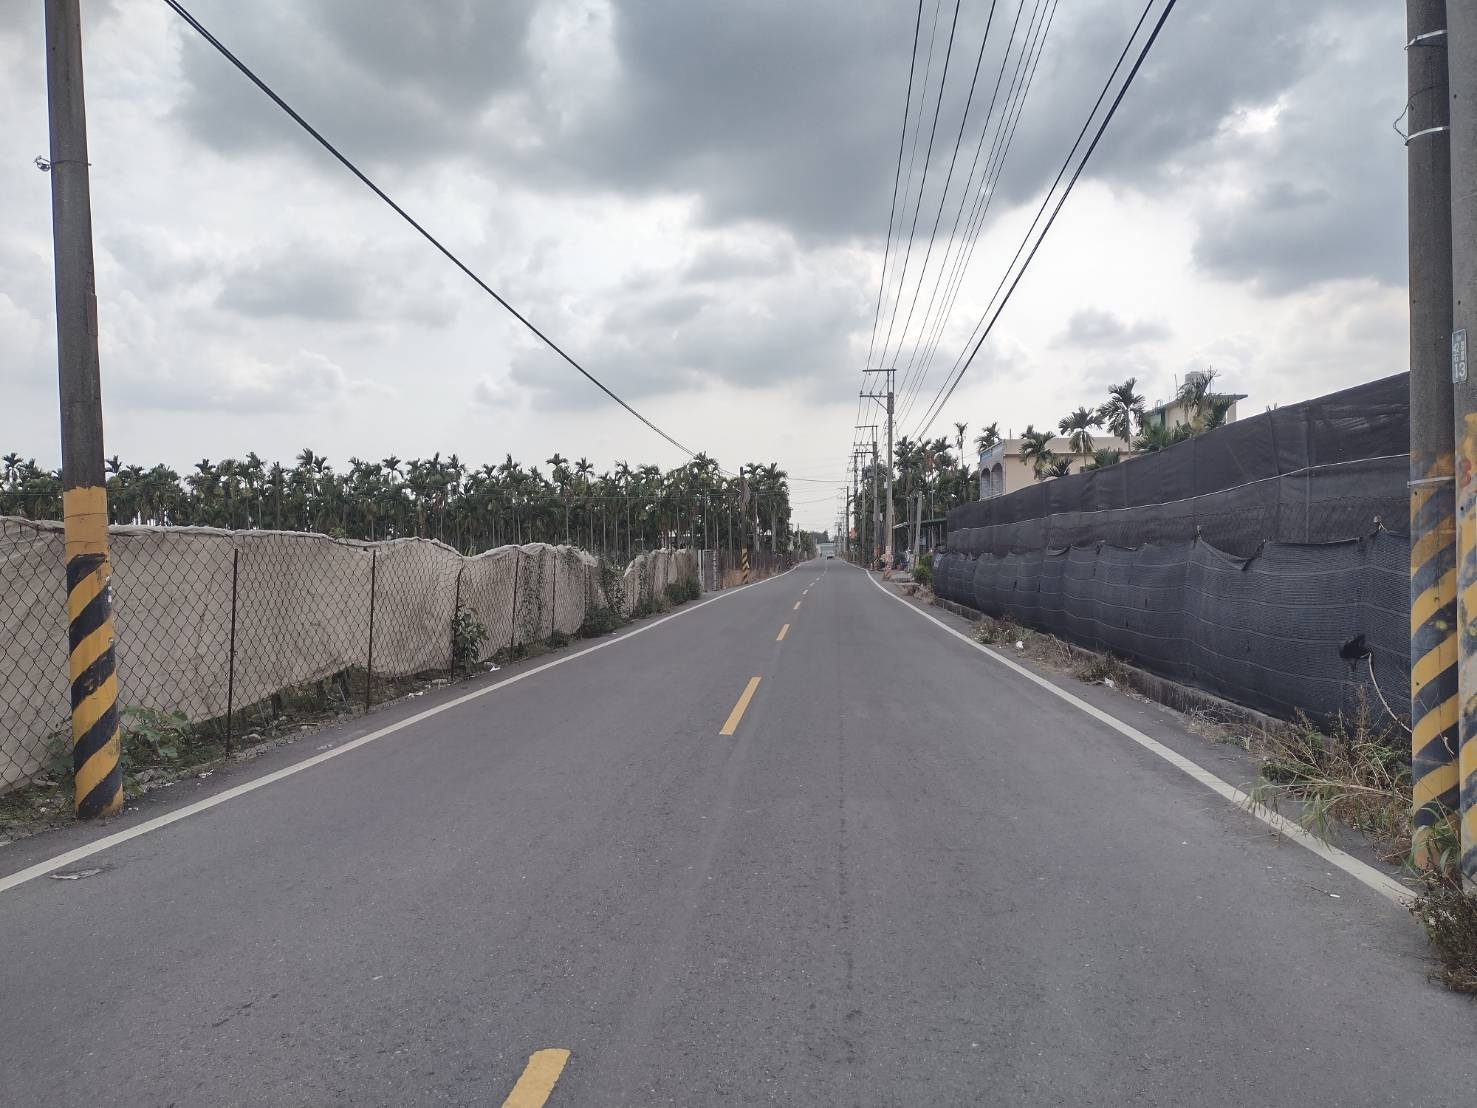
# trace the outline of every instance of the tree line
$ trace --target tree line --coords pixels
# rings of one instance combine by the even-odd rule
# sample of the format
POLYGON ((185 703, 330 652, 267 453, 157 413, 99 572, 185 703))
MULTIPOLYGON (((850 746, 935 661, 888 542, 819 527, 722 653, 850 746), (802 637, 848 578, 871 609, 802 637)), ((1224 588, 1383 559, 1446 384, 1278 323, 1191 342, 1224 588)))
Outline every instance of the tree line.
MULTIPOLYGON (((1107 401, 1094 408, 1080 406, 1057 422, 1057 432, 1028 425, 1021 437, 1020 462, 1030 467, 1036 480, 1046 480, 1069 475, 1075 460, 1081 462, 1080 469, 1090 471, 1119 463, 1125 453, 1119 448, 1098 446, 1092 432, 1104 429, 1113 439, 1129 443, 1132 454, 1154 453, 1223 425, 1236 397, 1215 391, 1216 370, 1189 374, 1171 402, 1189 417, 1171 427, 1167 423, 1149 421, 1145 398, 1136 392, 1137 378, 1129 377, 1124 382, 1110 386, 1107 401), (1071 455, 1059 456, 1051 445, 1058 435, 1068 439, 1071 455)), ((981 453, 1002 440, 994 423, 975 441, 981 453)))
MULTIPOLYGON (((786 551, 803 539, 792 528, 788 475, 775 463, 746 463, 735 476, 726 475, 706 453, 674 469, 620 462, 600 473, 586 457, 574 461, 556 453, 540 466, 519 464, 509 454, 502 463, 470 468, 456 455, 403 460, 393 455, 378 461, 350 458, 346 469, 335 469, 327 457, 305 448, 290 465, 266 462, 254 451, 242 459, 202 460, 184 475, 162 463, 147 467, 106 459, 111 523, 307 531, 370 541, 404 537, 436 538, 466 553, 526 542, 571 543, 608 556, 628 558, 643 550, 684 545, 786 551)), ((61 474, 11 452, 0 458, 0 515, 61 519, 61 474)))

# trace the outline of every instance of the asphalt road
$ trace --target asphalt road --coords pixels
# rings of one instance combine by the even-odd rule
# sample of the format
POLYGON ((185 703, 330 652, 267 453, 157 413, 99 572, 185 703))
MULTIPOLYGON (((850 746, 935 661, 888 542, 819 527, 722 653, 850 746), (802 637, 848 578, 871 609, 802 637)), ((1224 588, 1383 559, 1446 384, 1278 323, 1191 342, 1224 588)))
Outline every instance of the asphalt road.
MULTIPOLYGON (((886 596, 858 569, 817 561, 545 670, 70 866, 103 871, 73 882, 40 877, 0 893, 0 1102, 9 1105, 320 1105, 501 1104, 522 1077, 516 1105, 565 1105, 1470 1105, 1477 1085, 1477 1008, 1428 982, 1425 943, 1413 921, 1385 898, 1261 824, 1110 727, 985 657, 886 596), (531 1054, 569 1050, 562 1073, 547 1055, 525 1074, 531 1054)), ((1131 700, 1097 688, 1094 701, 1224 774, 1239 763, 1131 700)), ((1 875, 105 833, 89 827, 0 849, 1 875)), ((425 698, 314 741, 314 747, 363 735, 433 704, 425 698)), ((265 769, 233 770, 226 786, 265 769)))

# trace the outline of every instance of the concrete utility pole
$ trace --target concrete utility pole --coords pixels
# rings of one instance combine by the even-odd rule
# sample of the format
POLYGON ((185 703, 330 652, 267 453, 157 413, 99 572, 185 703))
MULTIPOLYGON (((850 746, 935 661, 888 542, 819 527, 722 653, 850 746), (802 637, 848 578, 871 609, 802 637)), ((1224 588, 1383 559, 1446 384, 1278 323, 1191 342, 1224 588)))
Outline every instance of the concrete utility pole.
POLYGON ((915 495, 916 504, 912 546, 916 565, 916 558, 921 555, 922 546, 921 537, 921 528, 923 512, 923 494, 922 490, 916 490, 915 495))
MULTIPOLYGON (((881 533, 882 519, 881 494, 881 476, 878 461, 878 448, 875 436, 871 447, 872 457, 871 461, 874 487, 873 506, 873 534, 876 558, 880 559, 884 558, 884 540, 881 533)), ((891 505, 889 504, 888 512, 890 519, 891 505)))
MULTIPOLYGON (((879 476, 876 465, 877 453, 876 437, 878 428, 876 424, 870 425, 855 425, 854 430, 865 430, 871 433, 872 442, 870 448, 870 455, 874 479, 874 489, 877 485, 879 476)), ((876 549, 879 545, 877 528, 874 522, 871 528, 870 541, 866 546, 869 565, 877 556, 876 549)), ((853 466, 859 458, 865 463, 868 456, 868 450, 853 450, 853 466)), ((874 490, 873 514, 874 518, 880 510, 880 503, 874 490)), ((859 532, 861 529, 861 518, 858 514, 857 521, 859 532)))
MULTIPOLYGON (((1470 363, 1470 336, 1477 332, 1477 3, 1461 0, 1448 9, 1448 47, 1452 263, 1453 287, 1450 356, 1456 414, 1458 539, 1457 597, 1471 596, 1477 587, 1477 456, 1477 382, 1472 379, 1470 363)), ((1462 872, 1468 891, 1477 890, 1477 614, 1462 603, 1458 612, 1460 737, 1458 761, 1462 872)))
POLYGON ((849 556, 850 552, 851 489, 843 485, 841 489, 843 496, 843 504, 842 531, 838 541, 840 542, 844 556, 849 556))
POLYGON ((69 626, 74 804, 79 819, 106 816, 120 811, 123 800, 108 547, 108 515, 104 457, 96 305, 79 7, 79 0, 45 0, 51 174, 63 483, 63 505, 69 626))
POLYGON ((863 373, 886 373, 886 394, 862 393, 864 397, 881 402, 885 400, 885 408, 887 419, 887 471, 885 541, 885 563, 889 568, 892 564, 894 513, 893 497, 894 467, 894 392, 895 368, 880 368, 876 369, 865 369, 863 373))
MULTIPOLYGON (((1407 0, 1408 137, 1406 141, 1408 168, 1410 351, 1411 695, 1414 824, 1419 835, 1456 811, 1457 801, 1457 609, 1453 414, 1450 364, 1452 252, 1450 192, 1451 174, 1447 110, 1446 0, 1407 0)), ((1417 840, 1417 857, 1424 855, 1424 844, 1417 840)))

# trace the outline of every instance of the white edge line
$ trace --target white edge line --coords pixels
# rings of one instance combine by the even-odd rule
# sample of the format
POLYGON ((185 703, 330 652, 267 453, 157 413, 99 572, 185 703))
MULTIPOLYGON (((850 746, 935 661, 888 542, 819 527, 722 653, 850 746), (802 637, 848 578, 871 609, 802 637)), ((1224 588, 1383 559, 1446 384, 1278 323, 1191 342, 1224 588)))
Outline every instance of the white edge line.
POLYGON ((652 622, 572 654, 566 655, 422 711, 333 748, 203 799, 85 844, 0 878, 0 894, 25 883, 299 773, 450 710, 548 670, 621 643, 673 620, 743 591, 777 580, 793 570, 793 568, 766 579, 720 592, 717 596, 683 608, 652 622))
POLYGON ((1414 901, 1412 891, 1388 875, 1319 838, 1266 806, 1252 800, 1250 796, 1189 759, 1105 711, 1089 703, 1028 668, 972 639, 887 588, 867 572, 868 579, 886 595, 988 657, 1034 683, 1125 736, 1264 823, 1396 904, 1406 908, 1414 901))

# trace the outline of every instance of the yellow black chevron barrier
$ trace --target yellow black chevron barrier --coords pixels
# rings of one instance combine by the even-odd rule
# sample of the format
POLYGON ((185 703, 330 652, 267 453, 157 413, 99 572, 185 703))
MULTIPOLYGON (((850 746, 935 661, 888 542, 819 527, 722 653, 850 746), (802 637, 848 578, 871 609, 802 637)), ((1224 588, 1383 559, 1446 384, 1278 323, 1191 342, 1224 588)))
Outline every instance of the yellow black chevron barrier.
POLYGON ((1465 412, 1458 428, 1457 457, 1457 615, 1459 631, 1459 743, 1449 772, 1451 792, 1459 794, 1450 804, 1450 810, 1460 811, 1461 870, 1469 886, 1477 885, 1477 805, 1472 804, 1477 786, 1477 413, 1465 412))
POLYGON ((64 491, 65 541, 69 628, 69 672, 71 684, 73 759, 76 815, 83 819, 115 814, 122 806, 123 794, 108 550, 106 489, 94 485, 64 491))
POLYGON ((1411 667, 1413 788, 1414 824, 1418 831, 1432 827, 1458 809, 1458 682, 1457 555, 1455 544, 1455 495, 1453 485, 1453 463, 1451 455, 1418 456, 1411 455, 1411 667))

